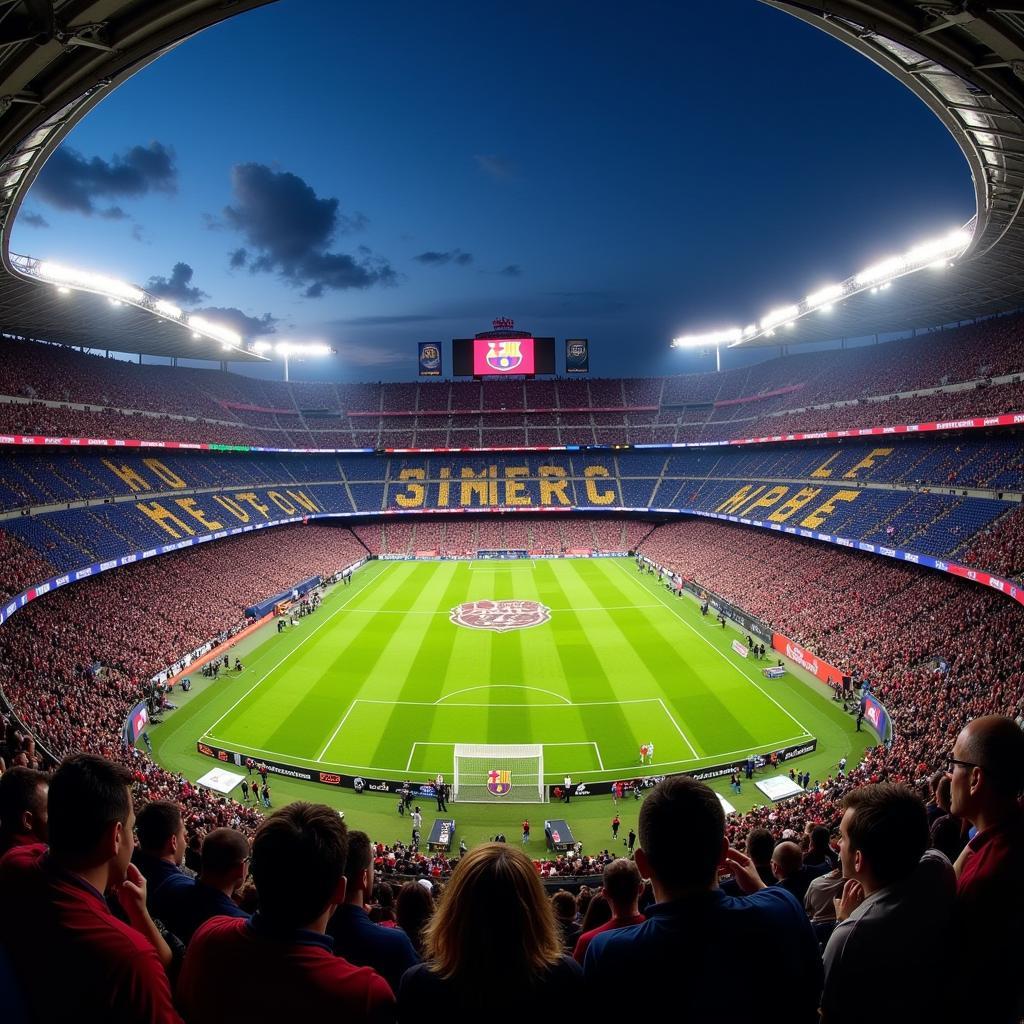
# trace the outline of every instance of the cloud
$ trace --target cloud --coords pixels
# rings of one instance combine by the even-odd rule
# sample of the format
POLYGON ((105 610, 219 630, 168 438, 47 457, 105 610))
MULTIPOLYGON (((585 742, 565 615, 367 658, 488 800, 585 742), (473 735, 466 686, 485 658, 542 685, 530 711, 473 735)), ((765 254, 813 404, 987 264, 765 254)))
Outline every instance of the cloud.
POLYGON ((520 264, 508 264, 499 273, 500 275, 510 277, 520 277, 522 274, 522 269, 520 264))
POLYGON ((48 221, 40 214, 35 212, 30 212, 21 214, 18 223, 37 228, 47 228, 50 226, 48 221))
POLYGON ((475 154, 474 160, 480 169, 494 179, 503 181, 512 179, 516 176, 517 168, 515 164, 503 158, 493 154, 475 154))
POLYGON ((413 259, 422 264, 437 266, 453 262, 458 265, 464 266, 473 262, 473 255, 457 248, 447 251, 437 251, 429 250, 414 256, 413 259))
POLYGON ((239 248, 231 252, 229 259, 229 267, 232 269, 240 269, 246 267, 248 260, 248 254, 246 248, 239 248))
POLYGON ((32 193, 38 199, 58 209, 90 216, 97 214, 112 219, 123 219, 128 216, 120 206, 96 206, 99 200, 138 198, 154 191, 174 193, 177 186, 177 170, 172 149, 154 140, 147 146, 135 146, 121 154, 116 154, 108 161, 100 157, 87 158, 72 147, 62 146, 46 162, 33 187, 32 193))
POLYGON ((209 296, 196 286, 192 285, 193 271, 192 267, 183 262, 179 262, 174 265, 170 277, 154 276, 150 278, 146 286, 148 291, 162 298, 184 305, 194 305, 209 296))
POLYGON ((252 317, 233 307, 207 307, 194 311, 216 322, 221 323, 235 330, 246 340, 259 336, 274 334, 280 320, 267 313, 260 317, 252 317))
POLYGON ((363 246, 357 256, 329 251, 334 238, 363 230, 369 221, 362 213, 346 214, 340 211, 338 198, 319 198, 312 187, 301 178, 289 172, 276 172, 264 164, 248 163, 235 166, 231 175, 235 202, 224 209, 224 220, 227 226, 242 234, 247 244, 247 265, 252 273, 277 273, 290 284, 303 289, 306 297, 318 297, 328 290, 364 289, 376 285, 396 284, 397 274, 386 259, 374 256, 363 246))
POLYGON ((404 345, 401 350, 391 349, 369 343, 345 341, 332 341, 331 346, 336 349, 339 359, 351 366, 367 367, 388 366, 412 361, 411 350, 405 351, 408 347, 404 345))
POLYGON ((363 316, 332 321, 335 325, 366 327, 407 325, 425 323, 451 319, 445 316, 426 314, 400 314, 398 315, 375 315, 363 316))

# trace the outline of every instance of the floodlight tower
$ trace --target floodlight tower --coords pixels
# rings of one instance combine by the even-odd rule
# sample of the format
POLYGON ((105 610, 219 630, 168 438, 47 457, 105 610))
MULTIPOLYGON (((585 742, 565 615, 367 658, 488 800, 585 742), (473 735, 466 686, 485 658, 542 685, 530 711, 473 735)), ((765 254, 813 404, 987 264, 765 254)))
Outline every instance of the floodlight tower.
POLYGON ((272 351, 282 358, 284 366, 284 381, 289 383, 289 362, 291 358, 316 357, 325 357, 336 352, 324 343, 300 343, 285 341, 280 342, 275 345, 265 341, 258 341, 253 346, 253 351, 262 354, 272 351))
POLYGON ((716 356, 716 372, 721 372, 720 349, 722 344, 730 344, 741 339, 744 333, 738 328, 726 328, 701 334, 686 335, 675 338, 672 342, 672 348, 705 348, 714 347, 716 356))

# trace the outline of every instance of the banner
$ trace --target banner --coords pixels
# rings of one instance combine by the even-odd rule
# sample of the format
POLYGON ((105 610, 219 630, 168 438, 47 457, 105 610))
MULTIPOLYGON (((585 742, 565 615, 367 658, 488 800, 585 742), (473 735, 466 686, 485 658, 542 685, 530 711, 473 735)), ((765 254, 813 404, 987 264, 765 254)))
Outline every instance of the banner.
POLYGON ((739 641, 734 639, 732 642, 732 650, 740 656, 744 658, 748 657, 749 652, 747 647, 739 641))
POLYGON ((139 737, 149 724, 149 715, 147 703, 143 701, 135 705, 126 717, 123 728, 123 738, 126 745, 134 746, 139 737))
POLYGON ((419 376, 440 376, 442 372, 442 354, 440 344, 430 342, 424 343, 420 342, 418 346, 418 370, 419 376))
POLYGON ((862 703, 864 718, 872 727, 881 741, 888 745, 892 742, 891 722, 886 708, 874 696, 866 696, 862 703))
POLYGON ((589 339, 565 339, 565 365, 567 374, 578 374, 589 373, 589 339))
POLYGON ((813 674, 822 682, 828 684, 840 683, 844 675, 842 671, 807 650, 781 633, 773 633, 772 647, 807 671, 813 674))

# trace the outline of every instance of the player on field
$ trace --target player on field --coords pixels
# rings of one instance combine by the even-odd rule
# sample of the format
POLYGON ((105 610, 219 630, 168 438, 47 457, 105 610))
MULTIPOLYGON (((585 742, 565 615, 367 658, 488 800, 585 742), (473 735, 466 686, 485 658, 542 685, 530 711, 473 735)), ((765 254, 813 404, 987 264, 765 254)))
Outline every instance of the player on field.
POLYGON ((640 746, 640 764, 642 765, 646 763, 648 752, 648 745, 645 743, 640 746))
POLYGON ((529 841, 530 835, 530 823, 528 819, 524 819, 522 823, 522 842, 525 846, 529 841))
POLYGON ((648 750, 648 757, 647 764, 653 764, 654 750, 654 745, 652 741, 647 744, 648 750))

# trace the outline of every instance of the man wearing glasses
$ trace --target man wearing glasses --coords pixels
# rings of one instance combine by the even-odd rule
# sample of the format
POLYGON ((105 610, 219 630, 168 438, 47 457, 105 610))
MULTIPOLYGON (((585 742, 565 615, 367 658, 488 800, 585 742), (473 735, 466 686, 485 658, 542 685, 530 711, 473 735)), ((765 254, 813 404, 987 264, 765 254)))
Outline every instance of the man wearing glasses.
POLYGON ((1010 717, 988 716, 973 720, 959 734, 947 766, 951 779, 951 813, 969 821, 977 831, 956 861, 958 911, 964 935, 969 936, 972 950, 966 977, 971 1014, 977 1021, 1016 1022, 1024 1005, 1024 988, 1018 959, 1024 938, 1024 821, 1018 800, 1024 786, 1024 733, 1010 717))

